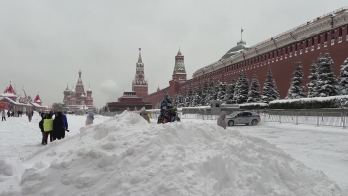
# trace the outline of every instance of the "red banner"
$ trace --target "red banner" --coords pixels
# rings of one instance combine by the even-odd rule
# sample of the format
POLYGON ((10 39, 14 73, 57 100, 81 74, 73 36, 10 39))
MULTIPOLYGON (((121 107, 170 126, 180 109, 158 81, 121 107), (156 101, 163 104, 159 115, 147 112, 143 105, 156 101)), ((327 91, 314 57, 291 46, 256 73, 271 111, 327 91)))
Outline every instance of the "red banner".
POLYGON ((0 102, 0 109, 8 109, 9 108, 8 103, 4 102, 0 102))

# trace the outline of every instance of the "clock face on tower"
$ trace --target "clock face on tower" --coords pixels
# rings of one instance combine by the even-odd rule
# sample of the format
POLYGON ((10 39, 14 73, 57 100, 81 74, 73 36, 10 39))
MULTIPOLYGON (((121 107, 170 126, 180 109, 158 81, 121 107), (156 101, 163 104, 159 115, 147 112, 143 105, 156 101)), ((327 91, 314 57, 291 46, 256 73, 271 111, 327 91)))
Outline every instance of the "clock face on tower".
POLYGON ((138 75, 138 78, 141 79, 144 77, 142 75, 138 75))

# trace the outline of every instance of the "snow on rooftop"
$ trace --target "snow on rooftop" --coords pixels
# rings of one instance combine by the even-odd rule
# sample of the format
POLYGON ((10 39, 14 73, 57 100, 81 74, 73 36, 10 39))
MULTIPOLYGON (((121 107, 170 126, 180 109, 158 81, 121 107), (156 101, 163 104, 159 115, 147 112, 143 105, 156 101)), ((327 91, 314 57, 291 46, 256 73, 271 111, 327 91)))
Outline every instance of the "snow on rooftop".
MULTIPOLYGON (((16 195, 76 195, 208 195, 314 195, 318 196, 335 195, 344 195, 339 187, 331 181, 321 172, 313 171, 278 148, 262 139, 244 135, 232 129, 226 130, 211 123, 199 122, 172 123, 161 125, 147 123, 140 115, 129 112, 125 112, 102 124, 82 127, 80 133, 67 139, 55 142, 46 146, 24 159, 23 170, 7 173, 5 180, 17 178, 3 190, 16 195)), ((14 164, 9 164, 4 160, 1 165, 9 171, 20 166, 20 160, 14 164)))

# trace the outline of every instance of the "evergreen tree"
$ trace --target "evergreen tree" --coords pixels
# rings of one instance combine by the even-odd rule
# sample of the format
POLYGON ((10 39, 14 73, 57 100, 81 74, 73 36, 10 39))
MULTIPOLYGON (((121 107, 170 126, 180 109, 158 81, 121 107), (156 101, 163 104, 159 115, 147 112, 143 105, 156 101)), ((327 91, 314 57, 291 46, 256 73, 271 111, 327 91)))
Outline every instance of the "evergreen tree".
POLYGON ((256 74, 254 74, 251 85, 250 84, 250 89, 248 94, 248 98, 247 102, 250 103, 255 103, 260 102, 261 98, 260 100, 260 84, 257 78, 256 74))
POLYGON ((218 89, 217 100, 224 101, 225 101, 226 97, 226 83, 223 78, 223 81, 218 84, 218 89))
POLYGON ((307 77, 311 80, 310 81, 307 85, 308 89, 308 97, 317 97, 319 96, 318 91, 318 86, 317 81, 318 77, 317 70, 317 64, 313 62, 311 66, 310 71, 311 72, 309 77, 307 77))
POLYGON ((219 85, 220 81, 218 81, 216 85, 214 87, 212 98, 213 100, 217 100, 218 99, 219 85))
POLYGON ((203 92, 201 83, 199 83, 199 84, 196 91, 197 97, 197 101, 198 99, 197 104, 196 106, 202 106, 202 93, 203 95, 202 91, 203 92))
POLYGON ((225 98, 227 103, 230 104, 235 103, 234 98, 234 93, 236 85, 235 73, 234 75, 233 73, 232 77, 231 82, 226 88, 226 96, 225 98))
POLYGON ((203 105, 206 105, 206 99, 208 92, 208 82, 209 81, 205 80, 204 85, 201 91, 201 103, 199 104, 203 105))
POLYGON ((297 61, 295 64, 296 68, 295 69, 291 83, 291 85, 288 91, 288 95, 287 95, 286 99, 295 99, 302 98, 306 97, 306 91, 304 86, 303 85, 303 67, 300 61, 297 61))
POLYGON ((190 83, 189 87, 186 97, 186 107, 191 107, 191 103, 193 96, 193 90, 191 85, 190 83))
POLYGON ((173 97, 173 102, 172 102, 175 107, 178 107, 179 103, 178 96, 178 94, 175 94, 173 97))
POLYGON ((210 80, 208 84, 208 91, 206 95, 205 104, 206 105, 210 105, 210 101, 213 100, 213 96, 215 92, 214 91, 214 83, 212 78, 210 78, 210 80))
POLYGON ((249 84, 248 77, 247 79, 246 73, 242 72, 239 74, 239 78, 236 84, 234 95, 234 101, 235 99, 236 103, 241 104, 246 102, 248 98, 249 84))
POLYGON ((199 91, 200 88, 198 87, 196 88, 195 89, 192 97, 191 106, 191 107, 195 107, 200 106, 201 99, 199 91))
POLYGON ((341 66, 339 80, 339 87, 342 95, 348 95, 348 57, 341 66))
POLYGON ((262 102, 267 103, 268 103, 271 101, 279 99, 279 92, 277 88, 275 80, 274 80, 272 72, 270 68, 269 68, 266 79, 263 89, 262 94, 262 99, 261 97, 262 102))
POLYGON ((330 56, 327 52, 324 56, 320 55, 318 61, 318 68, 317 66, 318 74, 318 78, 317 82, 319 89, 318 93, 320 97, 334 96, 339 94, 338 85, 337 81, 333 73, 333 61, 330 56))
POLYGON ((177 107, 179 108, 184 106, 183 99, 183 97, 181 92, 180 90, 177 96, 177 107))

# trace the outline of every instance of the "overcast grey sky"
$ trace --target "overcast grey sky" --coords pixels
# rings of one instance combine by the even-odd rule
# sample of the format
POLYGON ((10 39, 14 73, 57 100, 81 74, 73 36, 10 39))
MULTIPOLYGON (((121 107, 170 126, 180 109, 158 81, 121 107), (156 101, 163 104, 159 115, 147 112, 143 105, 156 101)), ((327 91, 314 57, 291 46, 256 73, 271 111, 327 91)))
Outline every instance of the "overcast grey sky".
POLYGON ((63 93, 68 81, 70 89, 77 82, 79 67, 82 71, 82 77, 86 91, 90 82, 93 91, 94 103, 98 108, 103 106, 108 101, 116 101, 123 91, 130 91, 138 55, 138 47, 142 48, 142 56, 145 67, 145 76, 149 84, 149 93, 154 92, 158 87, 163 88, 167 86, 174 67, 174 58, 180 45, 184 57, 188 78, 191 78, 194 71, 217 60, 240 40, 240 27, 244 28, 243 39, 251 46, 322 15, 348 5, 348 0, 336 0, 332 1, 322 0, 294 0, 290 1, 276 0, 218 0, 214 1, 208 0, 118 0, 53 0, 16 1, 10 0, 0 0, 0 87, 2 92, 9 83, 16 84, 18 92, 23 85, 27 93, 34 97, 38 91, 45 105, 50 105, 54 102, 63 102, 63 93))

